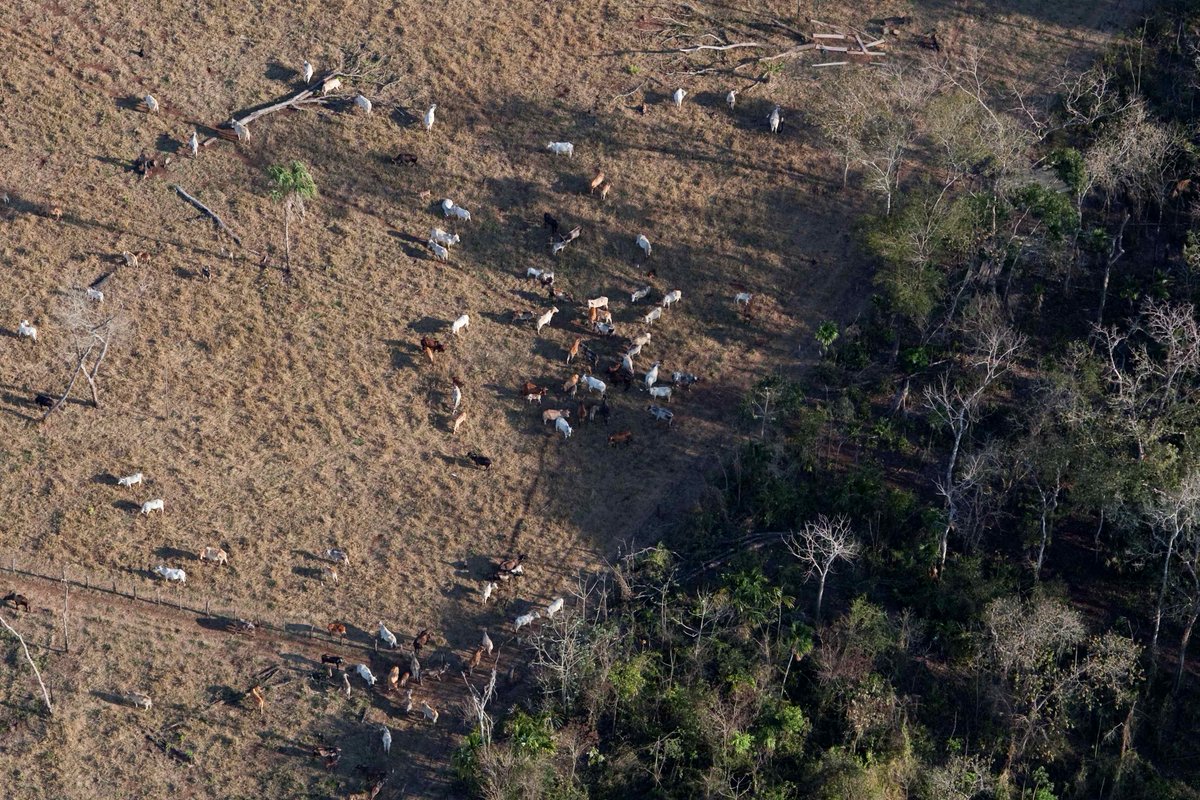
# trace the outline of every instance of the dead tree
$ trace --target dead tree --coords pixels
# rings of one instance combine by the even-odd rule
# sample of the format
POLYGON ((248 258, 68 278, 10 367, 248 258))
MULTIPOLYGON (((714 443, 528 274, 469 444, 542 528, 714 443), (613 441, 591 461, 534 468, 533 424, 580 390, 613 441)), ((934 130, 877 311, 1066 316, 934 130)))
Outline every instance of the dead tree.
POLYGON ((21 646, 25 657, 39 685, 48 714, 53 715, 53 709, 48 690, 41 676, 37 666, 30 654, 24 638, 9 624, 7 620, 0 616, 0 623, 11 635, 15 637, 21 646))
POLYGON ((92 406, 98 409, 100 405, 100 396, 98 384, 99 373, 112 341, 120 326, 120 319, 116 314, 102 315, 85 297, 77 296, 63 315, 63 321, 70 338, 70 360, 74 365, 65 389, 47 409, 41 418, 43 422, 67 402, 78 379, 82 376, 90 388, 92 406))
POLYGON ((800 532, 789 532, 782 537, 787 549, 807 568, 806 579, 817 576, 819 581, 814 618, 819 621, 826 581, 834 565, 838 560, 851 561, 857 557, 859 549, 847 518, 842 516, 831 519, 821 514, 815 521, 806 523, 800 532))

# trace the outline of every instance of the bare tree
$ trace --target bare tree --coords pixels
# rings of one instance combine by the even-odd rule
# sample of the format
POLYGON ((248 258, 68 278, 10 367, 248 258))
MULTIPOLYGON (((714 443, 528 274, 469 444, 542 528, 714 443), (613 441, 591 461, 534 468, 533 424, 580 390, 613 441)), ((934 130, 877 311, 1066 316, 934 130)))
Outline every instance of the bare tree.
POLYGON ((988 634, 984 654, 998 669, 996 701, 1007 719, 1010 735, 1003 772, 1007 774, 1015 762, 1036 739, 1046 739, 1069 724, 1068 713, 1075 702, 1104 691, 1117 699, 1130 700, 1128 689, 1136 682, 1139 648, 1130 640, 1111 633, 1088 641, 1080 613, 1056 599, 1040 598, 1025 602, 1009 596, 992 602, 985 611, 984 619, 988 634))
POLYGON ((67 332, 68 360, 74 365, 66 387, 53 405, 49 407, 42 417, 43 421, 68 400, 79 377, 83 377, 90 389, 93 408, 98 408, 100 404, 98 381, 99 373, 112 342, 121 328, 121 320, 118 314, 103 313, 101 306, 92 303, 82 295, 71 292, 69 304, 62 315, 62 322, 67 332))
POLYGON ((39 685, 48 714, 53 714, 53 709, 47 687, 43 681, 37 666, 30 654, 24 638, 11 626, 7 620, 0 616, 0 624, 13 636, 17 639, 23 651, 25 657, 39 685))
MULTIPOLYGON (((977 480, 981 474, 974 468, 967 474, 959 473, 960 460, 971 429, 978 417, 987 391, 1009 368, 1025 341, 1025 337, 1001 322, 995 302, 978 305, 968 319, 967 337, 971 345, 965 359, 969 380, 957 381, 946 373, 924 391, 926 405, 937 420, 950 432, 951 444, 944 468, 935 480, 935 485, 945 501, 947 513, 939 540, 939 562, 944 567, 947 558, 949 537, 959 524, 960 500, 967 486, 959 486, 964 482, 977 480)), ((975 467, 981 467, 983 462, 976 462, 975 467)))
POLYGON ((1154 616, 1154 625, 1150 649, 1152 667, 1156 657, 1158 642, 1171 575, 1171 567, 1181 538, 1190 535, 1195 536, 1197 527, 1200 522, 1200 472, 1189 472, 1175 489, 1169 492, 1157 491, 1158 501, 1146 510, 1146 516, 1151 528, 1153 550, 1163 558, 1154 616))
POLYGON ((819 620, 826 580, 835 563, 841 560, 850 562, 859 555, 859 545, 854 536, 848 519, 840 516, 832 519, 820 514, 815 521, 806 523, 802 531, 783 534, 783 541, 793 555, 807 568, 806 579, 817 576, 819 581, 816 603, 815 618, 819 620))
POLYGON ((1189 430, 1174 412, 1194 393, 1188 379, 1200 375, 1200 327, 1191 304, 1150 301, 1143 307, 1140 320, 1127 331, 1097 327, 1095 335, 1108 387, 1108 406, 1118 422, 1135 439, 1139 460, 1144 459, 1148 448, 1168 434, 1185 433, 1189 430))

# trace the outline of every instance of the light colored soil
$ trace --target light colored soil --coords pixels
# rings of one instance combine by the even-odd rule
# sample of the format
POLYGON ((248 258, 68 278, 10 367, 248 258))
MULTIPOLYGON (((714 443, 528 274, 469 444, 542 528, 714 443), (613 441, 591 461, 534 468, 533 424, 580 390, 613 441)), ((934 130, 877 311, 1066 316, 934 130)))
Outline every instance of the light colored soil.
MULTIPOLYGON (((693 503, 705 474, 746 429, 736 409, 746 386, 774 369, 795 370, 815 357, 811 331, 826 318, 851 323, 870 293, 870 266, 855 247, 850 225, 867 199, 841 187, 833 157, 822 150, 810 126, 813 73, 796 62, 744 95, 733 115, 722 104, 730 78, 667 75, 684 61, 630 52, 664 47, 636 24, 641 16, 682 12, 627 3, 476 2, 323 4, 77 3, 22 1, 0 7, 0 39, 9 58, 0 80, 0 186, 11 198, 0 224, 0 329, 30 318, 41 328, 38 345, 0 335, 0 554, 52 567, 78 565, 150 588, 143 571, 160 562, 189 570, 188 595, 295 625, 341 619, 364 631, 383 619, 403 637, 430 626, 447 658, 463 658, 483 625, 493 629, 562 592, 574 574, 627 542, 650 543, 693 503), (638 365, 693 371, 705 381, 676 403, 671 432, 648 419, 645 394, 614 392, 610 428, 581 426, 563 442, 515 392, 526 379, 557 387, 568 375, 564 349, 581 330, 579 308, 566 306, 542 336, 505 322, 508 309, 549 306, 521 277, 528 266, 552 267, 575 299, 608 294, 621 331, 640 331, 626 292, 642 283, 633 240, 639 231, 653 239, 657 293, 680 287, 685 298, 658 323, 638 365), (191 130, 290 92, 302 59, 330 68, 337 46, 363 42, 391 58, 380 79, 355 86, 376 100, 375 115, 287 111, 257 123, 249 147, 215 144, 194 161, 179 152, 166 177, 139 179, 127 167, 141 151, 174 150, 191 130), (102 408, 74 402, 39 427, 32 394, 63 387, 73 345, 60 314, 124 250, 147 253, 137 268, 121 267, 105 287, 105 308, 123 322, 101 374, 102 408), (282 281, 281 209, 268 198, 265 167, 296 158, 310 165, 321 193, 294 229, 295 281, 282 281), (474 596, 491 560, 527 552, 529 576, 484 610, 474 596), (177 182, 226 217, 247 245, 235 251, 167 188, 177 182), (555 261, 540 220, 546 210, 585 233, 555 261), (433 261, 421 244, 434 224, 463 235, 449 266, 433 261), (314 578, 321 550, 344 546, 354 561, 336 586, 314 578), (456 437, 447 431, 450 376, 464 380, 468 421, 456 437), (731 302, 737 282, 761 296, 757 320, 741 321, 731 302), (599 164, 616 185, 606 205, 586 194, 586 180, 599 164), (210 543, 230 550, 229 568, 208 568, 187 555, 210 543), (431 368, 415 346, 423 332, 442 338, 450 351, 431 368), (447 226, 435 204, 447 195, 472 211, 473 221, 447 226), (129 100, 150 91, 164 106, 157 116, 134 111, 129 100), (148 483, 129 492, 112 485, 113 476, 141 470, 148 483), (491 472, 476 471, 462 456, 473 448, 496 459, 491 472), (429 135, 412 121, 437 101, 439 123, 429 135), (166 514, 139 518, 136 503, 162 496, 166 514), (607 448, 608 431, 633 429, 632 447, 607 448), (774 102, 785 107, 781 135, 764 132, 774 102), (462 337, 449 336, 449 322, 465 310, 474 322, 462 337), (546 153, 549 140, 574 141, 573 160, 546 153), (691 92, 682 110, 665 101, 677 84, 691 92), (387 163, 401 150, 419 155, 413 168, 387 163)), ((367 735, 347 704, 290 682, 261 724, 245 711, 211 707, 194 730, 203 766, 186 772, 146 745, 132 711, 115 709, 92 693, 135 684, 156 695, 155 724, 197 715, 211 692, 296 651, 206 634, 183 622, 94 608, 77 621, 91 648, 44 656, 47 675, 64 701, 53 724, 35 719, 15 653, 7 656, 0 721, 0 772, 15 798, 333 796, 362 782, 346 769, 330 778, 293 747, 316 729, 354 741, 367 735)), ((1048 52, 1087 56, 1130 11, 1121 3, 1091 4, 1082 18, 1066 2, 990 12, 987 4, 927 3, 878 11, 913 14, 912 31, 937 28, 956 45, 987 44, 997 73, 1043 83, 1052 72, 1048 52)), ((420 751, 425 766, 397 796, 450 796, 447 755, 462 724, 448 718, 435 736, 392 752, 420 751)), ((822 20, 860 22, 868 16, 821 3, 822 20)), ((795 5, 769 1, 758 12, 797 23, 795 5)), ((44 642, 53 613, 35 615, 44 642)), ((745 15, 715 4, 707 13, 745 15)))

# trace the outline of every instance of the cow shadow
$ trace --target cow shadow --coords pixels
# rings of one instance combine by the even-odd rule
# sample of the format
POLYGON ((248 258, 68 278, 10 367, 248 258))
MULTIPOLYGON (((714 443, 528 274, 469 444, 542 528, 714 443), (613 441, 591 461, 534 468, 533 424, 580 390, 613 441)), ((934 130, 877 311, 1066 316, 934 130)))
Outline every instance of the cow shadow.
POLYGON ((166 559, 190 561, 199 561, 199 557, 196 553, 169 546, 163 546, 154 550, 154 555, 161 559, 166 559))
POLYGON ((88 693, 94 697, 110 704, 128 708, 137 708, 122 694, 117 692, 105 690, 93 690, 88 693))
POLYGON ((98 473, 91 478, 90 482, 94 484, 111 486, 115 487, 119 485, 117 476, 110 473, 98 473))
POLYGON ((411 322, 406 326, 415 333, 423 335, 436 333, 449 330, 452 324, 448 321, 428 316, 411 322))
POLYGON ((140 513, 141 505, 131 500, 117 500, 112 503, 112 507, 117 510, 129 513, 140 513))
POLYGON ((291 568, 292 573, 300 577, 317 581, 322 583, 323 571, 321 568, 297 566, 291 568))
POLYGON ((390 354, 392 367, 397 370, 412 368, 416 366, 415 358, 413 354, 407 351, 415 348, 411 343, 400 340, 388 339, 383 339, 382 342, 388 346, 390 354))
POLYGON ((308 561, 313 561, 322 563, 326 563, 328 560, 308 550, 298 549, 293 549, 291 554, 303 558, 308 561))

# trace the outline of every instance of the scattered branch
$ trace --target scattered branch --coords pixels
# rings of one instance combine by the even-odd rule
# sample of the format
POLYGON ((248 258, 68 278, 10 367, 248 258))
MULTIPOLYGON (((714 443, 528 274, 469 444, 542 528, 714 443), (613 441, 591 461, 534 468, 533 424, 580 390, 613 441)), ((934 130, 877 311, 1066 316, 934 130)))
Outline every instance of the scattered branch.
POLYGON ((217 214, 192 195, 191 195, 178 185, 173 185, 172 188, 187 202, 210 218, 218 229, 228 235, 239 247, 243 246, 241 239, 235 234, 232 231, 217 214))

